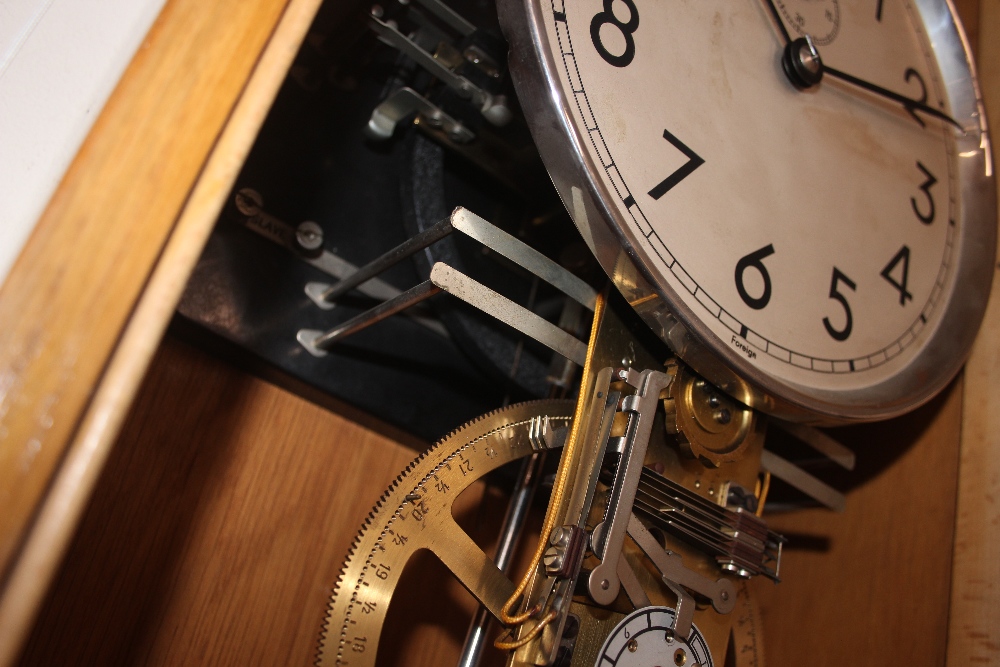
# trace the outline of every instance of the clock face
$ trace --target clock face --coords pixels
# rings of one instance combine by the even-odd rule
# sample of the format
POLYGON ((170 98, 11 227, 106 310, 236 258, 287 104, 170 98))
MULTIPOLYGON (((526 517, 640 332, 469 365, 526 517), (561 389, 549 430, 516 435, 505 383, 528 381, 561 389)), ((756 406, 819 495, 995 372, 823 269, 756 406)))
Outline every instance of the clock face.
MULTIPOLYGON (((956 370, 980 318, 992 264, 994 224, 988 161, 971 75, 966 67, 964 86, 943 83, 954 75, 954 52, 942 56, 939 36, 928 35, 926 10, 912 1, 779 0, 705 0, 684 3, 632 0, 539 0, 528 5, 537 37, 534 45, 553 103, 569 131, 565 143, 586 176, 582 184, 629 257, 676 316, 732 370, 764 390, 748 396, 778 396, 816 413, 846 417, 875 415, 874 400, 891 412, 929 397, 956 370), (809 35, 825 66, 903 97, 893 99, 826 73, 818 84, 803 90, 793 85, 780 60, 787 40, 809 35), (907 101, 912 100, 952 117, 962 129, 907 101)), ((555 163, 551 139, 539 140, 542 155, 555 163)))

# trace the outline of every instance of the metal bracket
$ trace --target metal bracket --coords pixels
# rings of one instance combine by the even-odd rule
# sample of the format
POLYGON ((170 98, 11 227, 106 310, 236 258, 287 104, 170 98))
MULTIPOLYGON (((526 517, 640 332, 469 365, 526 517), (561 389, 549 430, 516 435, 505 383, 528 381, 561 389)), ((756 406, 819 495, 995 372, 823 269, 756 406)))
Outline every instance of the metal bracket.
POLYGON ((375 140, 386 140, 392 137, 398 123, 413 112, 418 112, 430 126, 440 128, 456 143, 467 143, 475 139, 475 134, 459 121, 449 115, 411 88, 403 87, 392 94, 374 109, 366 129, 366 135, 375 140))
POLYGON ((814 427, 776 419, 772 419, 771 424, 791 435, 798 440, 825 456, 838 465, 847 470, 854 470, 856 460, 854 452, 827 434, 814 427))
POLYGON ((736 598, 736 588, 729 579, 723 578, 712 580, 684 566, 681 555, 672 551, 665 550, 640 521, 633 515, 629 516, 628 533, 636 543, 650 558, 660 571, 663 578, 681 585, 709 599, 717 612, 724 614, 731 612, 735 608, 736 598))
MULTIPOLYGON (((263 210, 263 201, 261 195, 251 188, 242 188, 235 196, 235 204, 243 226, 261 236, 287 248, 303 261, 336 279, 341 280, 356 273, 359 267, 322 247, 322 228, 310 222, 303 223, 296 227, 263 210), (301 246, 301 229, 309 225, 315 247, 307 254, 299 250, 301 246)), ((357 287, 359 293, 370 298, 385 301, 398 297, 402 292, 388 283, 377 278, 373 278, 357 287)), ((407 314, 416 322, 444 337, 449 337, 449 333, 437 319, 413 312, 407 314)), ((333 309, 334 303, 318 301, 312 292, 316 286, 329 285, 321 282, 311 282, 306 285, 306 293, 312 301, 326 310, 333 309)))
POLYGON ((480 88, 464 77, 451 70, 411 39, 399 31, 397 27, 371 14, 372 27, 383 42, 397 49, 408 56, 432 75, 454 90, 462 97, 470 100, 488 122, 496 126, 504 126, 511 120, 512 114, 503 95, 493 95, 480 88))
POLYGON ((475 32, 476 27, 448 6, 438 0, 417 0, 418 3, 439 19, 463 36, 468 36, 475 32))

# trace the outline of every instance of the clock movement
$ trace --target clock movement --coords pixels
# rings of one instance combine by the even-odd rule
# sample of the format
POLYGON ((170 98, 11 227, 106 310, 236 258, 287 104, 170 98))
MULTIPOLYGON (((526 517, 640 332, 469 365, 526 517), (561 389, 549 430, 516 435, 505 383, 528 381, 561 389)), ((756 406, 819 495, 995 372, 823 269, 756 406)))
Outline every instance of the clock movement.
POLYGON ((804 450, 850 467, 854 455, 813 426, 883 419, 903 414, 935 396, 961 367, 984 314, 994 262, 996 206, 988 134, 971 58, 951 7, 943 3, 750 0, 682 5, 621 0, 499 0, 496 6, 417 0, 369 7, 354 41, 327 41, 316 62, 295 72, 261 136, 181 304, 180 314, 311 387, 332 393, 430 438, 468 420, 406 469, 370 514, 335 584, 318 645, 319 665, 375 665, 406 564, 430 551, 482 605, 465 643, 460 665, 505 655, 509 665, 757 664, 742 605, 746 578, 779 578, 784 537, 769 529, 762 509, 809 501, 840 510, 844 497, 802 465, 804 450), (488 556, 451 517, 456 498, 488 473, 516 486, 497 552, 488 556), (549 494, 543 521, 518 561, 515 546, 541 475, 549 494), (333 113, 303 122, 295 96, 320 85, 332 85, 333 113), (307 202, 296 172, 327 183, 307 202), (277 289, 283 300, 256 296, 277 289), (780 443, 803 442, 797 454, 780 443))
MULTIPOLYGON (((261 437, 226 422, 141 465, 156 483, 129 482, 130 448, 117 448, 61 576, 86 583, 87 541, 115 534, 126 506, 117 483, 165 515, 147 539, 176 538, 164 561, 206 551, 220 574, 203 591, 202 564, 179 566, 154 587, 136 584, 125 567, 121 589, 171 597, 171 586, 198 588, 239 637, 205 627, 201 655, 267 661, 284 649, 259 650, 279 625, 297 662, 307 652, 318 665, 426 664, 419 639, 463 588, 473 616, 443 630, 463 665, 761 667, 765 654, 759 601, 804 617, 847 606, 875 633, 881 621, 850 593, 838 608, 810 590, 849 589, 882 601, 896 594, 880 580, 847 582, 865 567, 902 567, 925 560, 906 545, 930 535, 941 508, 926 486, 892 490, 893 501, 916 508, 905 523, 874 507, 848 508, 846 493, 862 491, 879 473, 928 453, 908 446, 948 399, 983 319, 996 265, 996 186, 986 119, 970 47, 949 0, 386 0, 295 4, 302 44, 244 163, 221 181, 231 188, 179 301, 171 332, 291 391, 280 398, 331 407, 412 445, 381 497, 369 487, 389 459, 369 435, 335 436, 318 408, 302 423, 264 411, 254 423, 275 442, 255 453, 267 461, 234 486, 242 501, 230 501, 228 470, 249 469, 251 457, 197 443, 261 437), (785 601, 789 554, 831 550, 788 517, 818 509, 876 515, 878 530, 845 521, 859 543, 888 545, 836 563, 785 601), (271 608, 218 601, 281 588, 271 608), (355 504, 373 506, 355 532, 355 504)), ((91 644, 84 594, 65 604, 56 588, 23 655, 29 664, 91 644), (66 643, 45 640, 70 617, 66 643)), ((181 635, 148 608, 120 649, 129 658, 181 635)), ((209 412, 253 397, 192 383, 189 410, 209 412)), ((951 551, 934 574, 899 575, 931 605, 951 551)), ((173 423, 148 435, 138 418, 125 429, 141 452, 173 423)), ((868 652, 879 637, 837 637, 868 652)), ((181 372, 162 361, 157 377, 181 372)), ((151 389, 139 409, 160 399, 151 389)))

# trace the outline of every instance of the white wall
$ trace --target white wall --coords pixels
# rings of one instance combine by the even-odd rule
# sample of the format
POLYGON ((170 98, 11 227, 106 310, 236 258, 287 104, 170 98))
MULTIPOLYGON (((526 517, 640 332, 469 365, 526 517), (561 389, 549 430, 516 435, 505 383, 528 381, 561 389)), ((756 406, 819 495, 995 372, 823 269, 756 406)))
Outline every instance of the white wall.
POLYGON ((0 0, 0 279, 2 283, 48 201, 101 109, 163 6, 166 0, 0 0))

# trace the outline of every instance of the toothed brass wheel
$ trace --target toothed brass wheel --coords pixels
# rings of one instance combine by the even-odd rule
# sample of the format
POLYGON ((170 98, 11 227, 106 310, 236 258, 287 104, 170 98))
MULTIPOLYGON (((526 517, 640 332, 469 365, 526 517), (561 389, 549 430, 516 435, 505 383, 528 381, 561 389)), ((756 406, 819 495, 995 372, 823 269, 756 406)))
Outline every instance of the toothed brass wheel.
POLYGON ((483 416, 459 428, 414 461, 376 504, 353 544, 332 595, 319 646, 317 665, 354 667, 375 665, 380 634, 393 593, 407 562, 418 550, 431 550, 453 574, 495 616, 515 587, 455 521, 451 506, 463 491, 485 474, 534 451, 530 435, 531 424, 548 417, 552 429, 569 426, 574 408, 573 401, 551 400, 517 404, 483 416))

